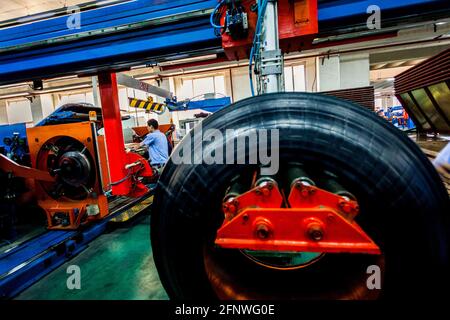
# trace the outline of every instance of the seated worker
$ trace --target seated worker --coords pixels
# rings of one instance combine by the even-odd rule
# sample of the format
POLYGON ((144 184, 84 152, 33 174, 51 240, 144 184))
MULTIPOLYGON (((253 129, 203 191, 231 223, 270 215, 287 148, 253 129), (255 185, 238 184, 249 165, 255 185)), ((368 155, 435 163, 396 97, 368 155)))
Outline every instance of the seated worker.
POLYGON ((154 119, 150 119, 147 123, 148 128, 149 132, 145 138, 140 144, 140 146, 144 146, 148 148, 150 164, 155 171, 159 174, 167 161, 169 156, 168 153, 168 146, 167 137, 163 133, 158 130, 158 122, 154 119))

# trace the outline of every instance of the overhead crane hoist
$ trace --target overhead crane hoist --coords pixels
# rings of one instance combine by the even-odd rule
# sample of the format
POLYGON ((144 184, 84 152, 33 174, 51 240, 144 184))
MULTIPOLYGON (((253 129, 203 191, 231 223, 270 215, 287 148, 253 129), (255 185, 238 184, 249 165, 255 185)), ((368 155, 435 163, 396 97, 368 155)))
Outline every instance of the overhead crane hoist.
MULTIPOLYGON (((296 298, 317 299, 368 299, 409 295, 434 294, 435 288, 447 284, 446 270, 449 266, 449 199, 436 171, 414 143, 374 114, 353 103, 319 94, 283 92, 283 57, 285 53, 316 47, 313 40, 321 34, 338 33, 334 22, 366 12, 365 0, 352 4, 339 2, 304 0, 223 0, 219 1, 190 1, 169 21, 178 23, 174 32, 167 21, 149 21, 149 32, 144 24, 132 31, 141 47, 123 46, 111 41, 111 50, 98 50, 95 60, 79 63, 67 52, 51 51, 69 71, 98 73, 110 181, 112 194, 132 196, 146 190, 135 180, 151 171, 142 167, 142 158, 124 151, 117 87, 121 76, 113 72, 147 57, 197 55, 207 52, 223 52, 229 60, 249 59, 249 79, 254 97, 240 101, 210 116, 202 122, 203 130, 212 129, 222 132, 231 129, 238 133, 236 139, 258 130, 278 130, 279 146, 273 152, 279 154, 280 170, 272 175, 264 174, 260 163, 234 165, 197 163, 180 165, 170 158, 159 179, 152 211, 151 230, 152 247, 160 278, 170 297, 177 299, 209 298, 238 299, 296 298), (368 270, 375 265, 381 272, 382 290, 372 290, 367 284, 368 270), (135 52, 126 59, 126 50, 142 48, 142 52, 135 52), (202 19, 206 11, 209 17, 208 27, 202 19), (105 63, 111 63, 110 70, 105 70, 105 63), (154 41, 138 38, 146 35, 154 41), (130 168, 139 170, 130 175, 130 168)), ((175 150, 188 146, 193 154, 202 149, 204 142, 196 143, 193 129, 175 150)), ((441 7, 439 1, 411 1, 410 8, 423 12, 441 7)), ((14 61, 6 60, 5 69, 16 80, 24 78, 24 70, 14 69, 14 61)), ((37 70, 43 70, 54 76, 54 69, 41 60, 40 65, 27 71, 30 78, 38 77, 37 70)), ((160 92, 166 99, 167 108, 178 108, 183 104, 166 92, 160 92)), ((234 157, 251 158, 251 148, 246 144, 243 149, 234 149, 234 157)), ((394 11, 406 3, 382 2, 388 10, 394 11)), ((223 140, 208 141, 208 149, 223 148, 223 140)), ((11 47, 4 50, 19 50, 20 43, 10 38, 11 47)), ((169 0, 158 9, 174 11, 169 0)), ((360 28, 353 26, 339 31, 343 33, 360 28)), ((95 50, 103 46, 95 42, 95 50)), ((132 10, 151 10, 146 7, 132 10)), ((112 34, 118 40, 121 34, 112 34)))

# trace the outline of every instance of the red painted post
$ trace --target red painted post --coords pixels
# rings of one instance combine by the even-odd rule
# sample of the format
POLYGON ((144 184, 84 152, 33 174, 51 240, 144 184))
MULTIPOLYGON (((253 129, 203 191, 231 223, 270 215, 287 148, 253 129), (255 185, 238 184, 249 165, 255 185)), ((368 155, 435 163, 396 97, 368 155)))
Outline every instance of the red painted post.
POLYGON ((130 192, 131 186, 131 179, 124 179, 127 175, 127 171, 125 167, 127 163, 122 128, 120 109, 119 103, 117 82, 115 73, 105 73, 107 72, 98 74, 99 91, 101 100, 103 121, 108 158, 109 168, 112 185, 112 193, 116 195, 126 195, 130 192), (114 183, 124 180, 125 181, 115 184, 114 183))

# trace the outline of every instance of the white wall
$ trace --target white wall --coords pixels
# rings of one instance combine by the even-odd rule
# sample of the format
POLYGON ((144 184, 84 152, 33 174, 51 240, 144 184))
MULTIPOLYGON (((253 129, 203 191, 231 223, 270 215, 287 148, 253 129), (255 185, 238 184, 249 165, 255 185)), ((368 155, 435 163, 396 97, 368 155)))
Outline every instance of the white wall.
POLYGON ((26 100, 9 101, 6 106, 8 122, 9 124, 20 123, 27 122, 25 123, 31 122, 33 121, 31 109, 31 104, 29 100, 25 99, 26 100))
POLYGON ((305 64, 296 64, 284 67, 284 74, 285 92, 305 92, 307 88, 306 87, 306 71, 305 64))
POLYGON ((4 124, 8 124, 7 109, 7 104, 5 100, 0 100, 0 125, 4 124))
POLYGON ((328 91, 337 90, 341 88, 340 79, 340 61, 339 56, 335 56, 325 57, 321 57, 317 58, 318 78, 318 91, 328 91))
POLYGON ((345 54, 343 55, 337 55, 326 57, 321 57, 317 58, 318 82, 318 91, 329 91, 343 89, 363 87, 370 85, 370 63, 368 54, 345 54))
POLYGON ((317 64, 317 59, 315 58, 310 58, 305 60, 305 70, 306 76, 305 74, 306 80, 306 91, 309 92, 315 92, 317 91, 318 83, 318 76, 316 62, 317 64))
POLYGON ((45 94, 40 96, 41 98, 42 113, 44 118, 46 117, 54 111, 53 99, 51 94, 45 94))
MULTIPOLYGON (((232 83, 232 87, 234 102, 244 99, 251 96, 251 93, 249 79, 248 67, 241 67, 239 68, 235 68, 231 69, 232 83)), ((257 83, 254 82, 255 88, 257 83)))
POLYGON ((349 55, 340 55, 340 89, 363 87, 370 85, 370 69, 369 54, 353 54, 349 55))

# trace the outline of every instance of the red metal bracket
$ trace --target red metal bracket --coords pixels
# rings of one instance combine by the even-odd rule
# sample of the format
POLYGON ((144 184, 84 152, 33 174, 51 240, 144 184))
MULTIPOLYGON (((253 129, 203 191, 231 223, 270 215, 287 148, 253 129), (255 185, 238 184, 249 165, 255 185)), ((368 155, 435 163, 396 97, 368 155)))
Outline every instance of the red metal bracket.
POLYGON ((248 191, 237 197, 228 198, 223 205, 223 211, 225 215, 225 219, 229 221, 235 217, 237 213, 248 207, 273 208, 280 208, 283 202, 282 196, 277 186, 272 182, 268 181, 259 186, 248 191))
POLYGON ((288 208, 284 209, 268 208, 247 208, 231 221, 222 226, 217 233, 216 244, 221 247, 239 249, 277 251, 310 252, 340 252, 357 253, 380 254, 380 249, 356 223, 348 221, 340 215, 328 208, 312 208, 308 209, 288 208))
MULTIPOLYGON (((127 159, 127 163, 126 168, 130 177, 149 177, 153 176, 153 172, 147 160, 138 154, 131 152, 126 154, 127 159)), ((138 197, 142 196, 149 191, 145 185, 135 178, 131 179, 132 185, 130 191, 128 195, 132 197, 138 197)))
POLYGON ((347 220, 352 221, 359 212, 359 206, 357 202, 347 198, 329 192, 311 185, 306 184, 299 181, 295 183, 291 190, 288 200, 289 203, 292 208, 314 208, 322 206, 330 208, 344 216, 347 220))
POLYGON ((354 253, 381 254, 381 250, 353 219, 360 212, 357 202, 298 181, 292 188, 288 200, 291 208, 281 208, 282 202, 281 194, 276 185, 272 184, 270 192, 261 193, 261 187, 255 188, 235 198, 227 200, 224 204, 225 222, 218 231, 215 243, 219 246, 225 248, 272 251, 354 253))

